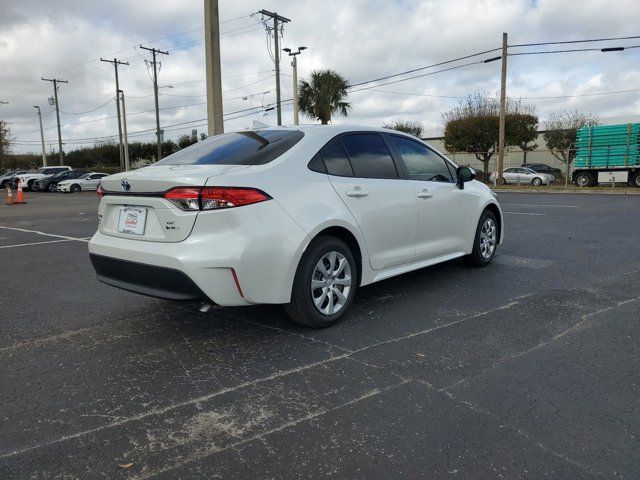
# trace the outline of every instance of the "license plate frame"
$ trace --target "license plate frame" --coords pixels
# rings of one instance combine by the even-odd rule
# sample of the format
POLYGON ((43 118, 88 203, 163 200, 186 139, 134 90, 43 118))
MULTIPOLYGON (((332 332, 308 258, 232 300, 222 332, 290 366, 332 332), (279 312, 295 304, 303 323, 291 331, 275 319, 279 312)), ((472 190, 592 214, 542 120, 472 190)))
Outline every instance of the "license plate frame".
POLYGON ((144 235, 146 227, 147 209, 148 208, 128 206, 121 206, 119 212, 117 229, 119 233, 131 234, 140 236, 144 235))

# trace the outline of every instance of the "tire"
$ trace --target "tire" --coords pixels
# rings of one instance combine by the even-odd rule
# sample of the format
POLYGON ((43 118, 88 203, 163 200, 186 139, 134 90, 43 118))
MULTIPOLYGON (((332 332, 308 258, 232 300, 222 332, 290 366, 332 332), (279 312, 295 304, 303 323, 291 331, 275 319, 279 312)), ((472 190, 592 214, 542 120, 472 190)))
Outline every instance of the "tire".
POLYGON ((577 175, 576 174, 575 180, 574 180, 577 186, 582 187, 590 187, 594 185, 595 181, 593 175, 587 172, 582 172, 577 175))
POLYGON ((471 254, 465 256, 465 261, 470 265, 476 267, 483 267, 489 264, 494 257, 497 249, 499 238, 498 234, 497 221, 495 216, 490 210, 485 210, 481 216, 475 234, 473 248, 471 254))
POLYGON ((543 182, 542 182, 541 178, 537 177, 535 177, 532 181, 532 185, 537 187, 542 185, 543 182))
POLYGON ((326 328, 337 323, 353 301, 359 280, 355 257, 347 245, 342 241, 333 237, 323 236, 313 240, 303 255, 298 266, 294 279, 291 298, 291 302, 284 307, 291 320, 301 325, 314 328, 326 328), (340 273, 336 276, 332 274, 337 265, 341 266, 340 273), (336 305, 340 305, 338 311, 332 310, 336 305), (312 288, 312 282, 316 282, 317 288, 312 288), (344 298, 341 302, 338 291, 344 298), (315 306, 317 301, 321 307, 315 306), (327 295, 326 291, 333 292, 327 295))
MULTIPOLYGON (((32 181, 28 181, 26 186, 26 190, 37 191, 39 190, 34 180, 30 180, 32 181)), ((23 189, 25 189, 25 186, 23 186, 23 189)))
POLYGON ((503 176, 502 181, 502 185, 507 185, 507 182, 505 178, 503 176))
POLYGON ((640 172, 638 172, 633 179, 632 184, 634 186, 637 188, 640 188, 640 172))
POLYGON ((81 189, 80 185, 76 184, 73 184, 70 188, 70 192, 72 193, 76 193, 81 191, 81 189))
POLYGON ((53 183, 49 183, 48 188, 47 186, 48 191, 52 193, 56 192, 57 188, 57 184, 53 183))

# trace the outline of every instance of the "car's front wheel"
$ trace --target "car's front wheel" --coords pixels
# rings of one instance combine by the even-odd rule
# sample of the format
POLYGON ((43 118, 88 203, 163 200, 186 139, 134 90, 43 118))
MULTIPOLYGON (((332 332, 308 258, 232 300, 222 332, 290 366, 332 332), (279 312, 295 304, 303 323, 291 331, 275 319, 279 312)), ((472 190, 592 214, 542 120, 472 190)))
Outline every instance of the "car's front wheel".
POLYGON ((57 184, 53 183, 50 183, 48 186, 48 191, 51 192, 56 192, 57 188, 57 184))
POLYGON ((485 210, 479 220, 474 239, 473 249, 471 253, 464 258, 471 266, 482 267, 488 265, 492 260, 495 255, 499 238, 498 233, 497 221, 494 213, 489 210, 485 210))
POLYGON ((70 188, 70 192, 72 193, 76 193, 81 191, 81 189, 80 185, 76 184, 73 184, 70 188))
POLYGON ((331 326, 338 322, 353 300, 358 283, 358 275, 356 262, 353 254, 347 245, 342 241, 333 237, 318 237, 312 241, 300 261, 294 280, 291 301, 285 308, 290 318, 295 322, 305 326, 316 328, 322 328, 331 326))
POLYGON ((542 181, 541 178, 537 177, 535 177, 532 181, 533 186, 537 186, 535 187, 542 185, 542 181))

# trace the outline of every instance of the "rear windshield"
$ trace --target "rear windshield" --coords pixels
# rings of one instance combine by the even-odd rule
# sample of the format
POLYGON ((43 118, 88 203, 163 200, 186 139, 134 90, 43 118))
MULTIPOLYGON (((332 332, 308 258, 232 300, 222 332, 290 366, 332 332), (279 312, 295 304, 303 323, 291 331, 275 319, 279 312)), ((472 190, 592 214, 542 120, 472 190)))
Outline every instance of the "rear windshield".
POLYGON ((270 130, 266 130, 237 132, 218 135, 207 139, 175 153, 156 163, 155 165, 210 165, 214 164, 231 165, 261 165, 269 163, 284 153, 301 140, 304 135, 301 131, 281 130, 270 130))

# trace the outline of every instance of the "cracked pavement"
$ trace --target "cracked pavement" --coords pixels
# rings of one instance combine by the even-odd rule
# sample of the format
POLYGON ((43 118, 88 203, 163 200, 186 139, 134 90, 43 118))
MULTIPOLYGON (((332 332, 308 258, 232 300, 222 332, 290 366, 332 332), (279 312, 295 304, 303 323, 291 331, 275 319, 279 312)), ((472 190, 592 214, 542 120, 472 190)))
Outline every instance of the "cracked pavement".
POLYGON ((328 330, 308 330, 290 323, 279 306, 219 308, 200 314, 196 305, 172 303, 131 294, 96 282, 84 241, 95 231, 96 195, 29 194, 27 206, 0 208, 0 260, 3 270, 0 317, 0 479, 187 478, 478 478, 631 479, 640 477, 640 368, 640 267, 638 252, 640 224, 632 219, 640 206, 640 196, 501 194, 507 231, 495 263, 484 269, 470 269, 457 260, 361 288, 345 321, 328 330))

